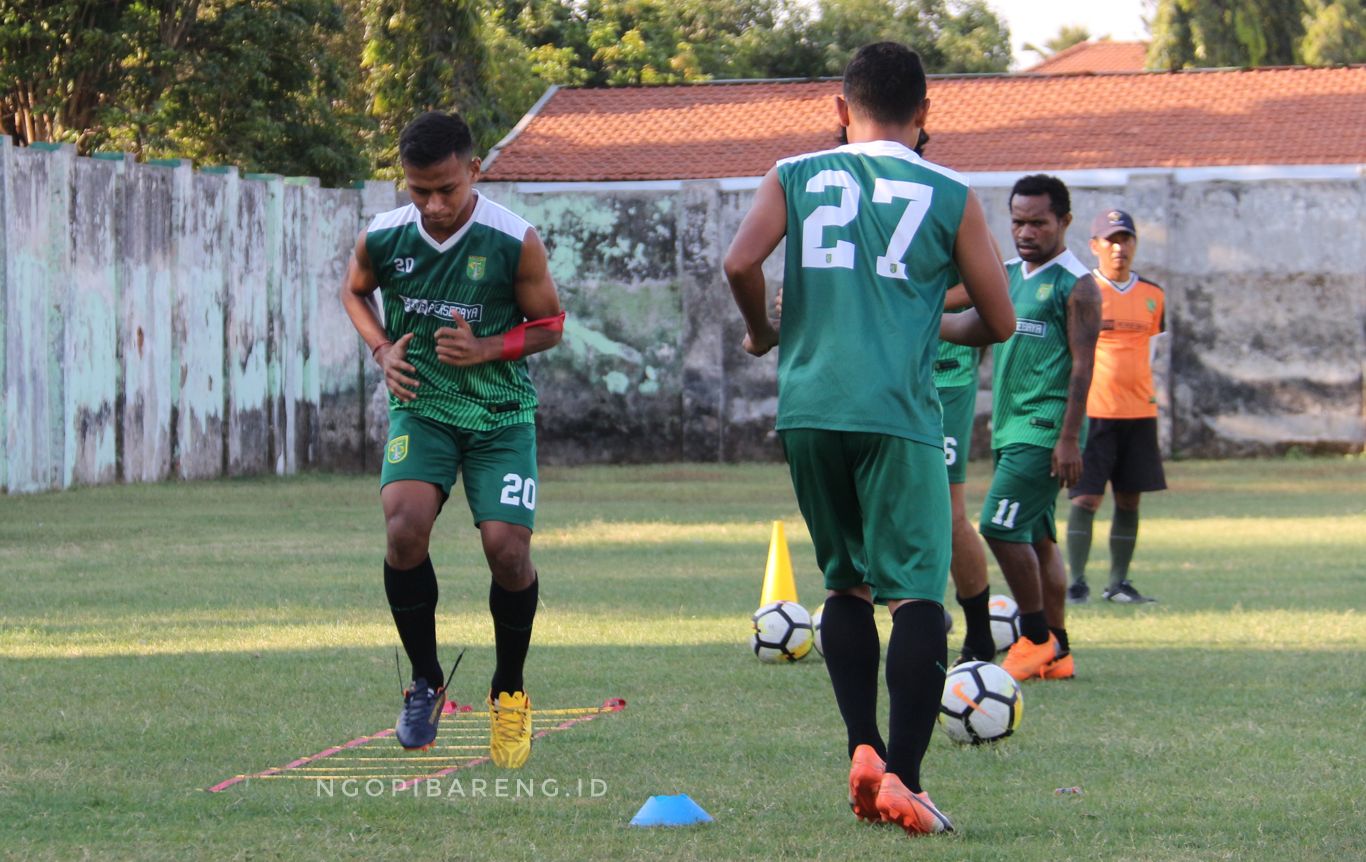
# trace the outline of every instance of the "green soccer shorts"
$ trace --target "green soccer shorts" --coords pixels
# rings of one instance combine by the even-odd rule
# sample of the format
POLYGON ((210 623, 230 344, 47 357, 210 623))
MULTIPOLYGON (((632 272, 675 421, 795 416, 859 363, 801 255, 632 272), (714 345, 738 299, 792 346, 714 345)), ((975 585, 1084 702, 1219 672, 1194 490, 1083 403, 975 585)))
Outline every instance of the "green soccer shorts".
POLYGON ((943 452, 937 447, 890 435, 817 429, 790 429, 779 432, 788 462, 797 501, 809 529, 827 589, 838 590, 870 585, 876 603, 916 599, 942 603, 948 578, 951 549, 951 513, 943 452))
POLYGON ((943 412, 944 452, 949 484, 965 484, 976 406, 977 387, 974 383, 965 386, 945 387, 938 390, 943 412))
POLYGON ((1011 444, 994 451, 995 470, 990 488, 984 502, 979 527, 982 536, 1003 541, 1030 544, 1047 539, 1056 541, 1055 507, 1060 485, 1057 478, 1051 475, 1052 449, 1028 444, 1011 444))
POLYGON ((476 526, 485 521, 507 522, 533 529, 537 492, 536 434, 533 424, 515 424, 488 431, 467 430, 419 415, 409 410, 391 410, 389 435, 381 475, 381 487, 398 480, 417 480, 437 485, 448 498, 458 473, 462 473, 466 498, 476 526))

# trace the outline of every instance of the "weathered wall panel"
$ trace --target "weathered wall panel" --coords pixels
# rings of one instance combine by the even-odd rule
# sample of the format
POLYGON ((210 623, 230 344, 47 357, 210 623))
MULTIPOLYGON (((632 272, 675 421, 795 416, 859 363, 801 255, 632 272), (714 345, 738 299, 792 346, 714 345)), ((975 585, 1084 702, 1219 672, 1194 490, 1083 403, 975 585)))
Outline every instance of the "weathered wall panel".
POLYGON ((120 327, 119 337, 122 348, 123 383, 121 395, 121 419, 123 446, 120 456, 122 479, 128 482, 158 481, 171 476, 172 357, 173 340, 170 336, 172 319, 174 247, 172 195, 173 168, 137 165, 131 161, 125 165, 123 205, 119 231, 120 327))
POLYGON ((0 493, 8 492, 8 421, 9 403, 7 377, 8 325, 9 270, 8 237, 17 227, 18 213, 11 204, 12 193, 10 187, 12 173, 13 147, 8 137, 0 134, 0 493))
POLYGON ((62 303, 71 278, 69 227, 74 148, 66 147, 52 153, 32 148, 13 152, 9 165, 13 174, 9 183, 11 219, 7 219, 6 337, 6 453, 8 460, 8 486, 11 491, 30 491, 59 487, 63 485, 65 443, 63 378, 64 332, 62 303))
POLYGON ((357 470, 364 462, 364 414, 363 361, 369 360, 338 297, 360 228, 356 193, 351 190, 320 189, 316 191, 317 204, 311 241, 310 358, 315 372, 310 383, 308 398, 317 405, 312 465, 329 470, 357 470))
POLYGON ((308 462, 308 444, 311 431, 311 413, 303 403, 305 366, 308 358, 306 288, 307 226, 312 220, 311 206, 314 189, 293 180, 286 180, 283 189, 278 305, 272 310, 273 343, 279 371, 272 394, 275 403, 277 436, 276 472, 281 475, 293 473, 308 462))
POLYGON ((65 376, 64 467, 63 485, 107 483, 116 479, 116 403, 119 367, 116 361, 118 333, 118 273, 117 226, 121 164, 111 161, 76 159, 70 233, 72 240, 71 277, 61 288, 64 294, 60 305, 65 322, 63 364, 65 376))
POLYGON ((172 309, 172 327, 177 343, 175 352, 178 366, 173 371, 176 390, 176 460, 180 478, 203 479, 223 474, 224 308, 227 262, 232 250, 224 243, 229 201, 228 179, 221 174, 195 173, 188 162, 174 169, 175 201, 173 218, 176 229, 174 283, 175 297, 172 309))
POLYGON ((274 186, 265 181, 229 177, 229 188, 236 188, 236 206, 230 210, 233 253, 229 258, 227 281, 229 288, 225 304, 228 402, 226 410, 228 475, 236 476, 268 472, 271 464, 268 345, 269 326, 267 288, 270 277, 269 238, 274 217, 278 226, 278 213, 272 205, 274 186))

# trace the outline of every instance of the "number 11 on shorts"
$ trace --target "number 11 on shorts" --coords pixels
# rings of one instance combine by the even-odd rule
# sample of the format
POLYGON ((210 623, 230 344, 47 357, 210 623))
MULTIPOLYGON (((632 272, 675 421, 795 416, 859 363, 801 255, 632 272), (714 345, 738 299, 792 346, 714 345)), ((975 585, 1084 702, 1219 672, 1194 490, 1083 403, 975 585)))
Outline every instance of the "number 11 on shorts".
POLYGON ((1012 501, 1008 499, 1002 499, 999 504, 995 513, 991 520, 991 523, 1009 529, 1013 529, 1015 525, 1015 521, 1020 505, 1019 501, 1012 501))

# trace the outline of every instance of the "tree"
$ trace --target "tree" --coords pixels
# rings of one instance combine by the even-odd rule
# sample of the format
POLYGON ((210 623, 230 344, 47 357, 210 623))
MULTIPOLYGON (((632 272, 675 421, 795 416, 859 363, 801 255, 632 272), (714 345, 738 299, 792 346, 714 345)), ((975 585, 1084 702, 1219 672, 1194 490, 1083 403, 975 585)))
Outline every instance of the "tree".
POLYGON ((247 170, 314 174, 333 185, 366 173, 357 132, 359 115, 346 106, 352 74, 334 45, 346 25, 338 3, 327 0, 186 0, 157 2, 114 0, 0 0, 0 130, 24 144, 42 141, 73 141, 83 155, 99 148, 125 149, 140 157, 189 156, 198 160, 236 164, 247 170))
MULTIPOLYGON (((1038 54, 1041 60, 1045 60, 1071 47, 1088 41, 1092 38, 1088 28, 1082 25, 1063 25, 1054 37, 1044 42, 1042 48, 1031 43, 1025 43, 1022 49, 1038 54)), ((1109 39, 1106 35, 1100 39, 1109 39)))
POLYGON ((1366 62, 1366 4, 1361 0, 1306 0, 1305 35, 1301 45, 1301 55, 1304 62, 1311 65, 1328 65, 1366 62))
POLYGON ((1289 65, 1297 62, 1299 44, 1305 32, 1304 0, 1226 0, 1216 3, 1203 0, 1158 0, 1147 61, 1148 68, 1165 69, 1238 66, 1289 65))

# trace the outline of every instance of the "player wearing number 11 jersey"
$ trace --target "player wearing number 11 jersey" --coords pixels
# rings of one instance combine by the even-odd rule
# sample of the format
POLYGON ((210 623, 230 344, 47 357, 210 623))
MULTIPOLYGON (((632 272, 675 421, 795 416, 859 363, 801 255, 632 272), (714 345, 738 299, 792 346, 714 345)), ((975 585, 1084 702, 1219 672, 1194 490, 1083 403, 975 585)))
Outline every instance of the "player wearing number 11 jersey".
POLYGON ((382 369, 390 395, 389 434, 381 475, 381 498, 388 535, 383 581, 395 624, 414 670, 394 731, 404 749, 425 749, 433 744, 445 699, 443 670, 437 656, 435 615, 439 587, 428 551, 430 533, 459 473, 491 573, 489 607, 493 620, 496 661, 488 699, 492 760, 500 766, 521 767, 531 750, 531 709, 523 684, 523 670, 538 600, 538 576, 529 556, 536 499, 535 394, 523 356, 553 347, 559 341, 563 316, 542 243, 530 224, 474 191, 480 166, 468 125, 456 114, 426 113, 412 121, 400 136, 399 153, 412 204, 377 216, 358 239, 342 292, 343 306, 382 369), (383 318, 374 300, 377 289, 383 291, 383 318))
POLYGON ((911 833, 942 832, 952 828, 921 787, 920 767, 936 718, 945 675, 946 647, 942 605, 951 553, 950 516, 940 405, 931 374, 939 337, 974 346, 1001 341, 1015 329, 1004 273, 990 241, 981 207, 962 176, 921 159, 913 150, 927 114, 926 80, 918 55, 898 43, 879 43, 861 48, 849 64, 834 108, 849 143, 834 149, 783 160, 765 175, 726 256, 725 271, 748 330, 743 347, 758 356, 779 345, 779 322, 768 319, 763 261, 786 238, 776 420, 799 506, 808 526, 827 588, 822 635, 826 664, 848 737, 850 802, 858 819, 893 821, 911 833), (885 745, 876 721, 880 648, 873 603, 886 605, 893 614, 886 673, 890 702, 889 736, 885 745), (943 317, 946 292, 961 277, 975 309, 943 317))

